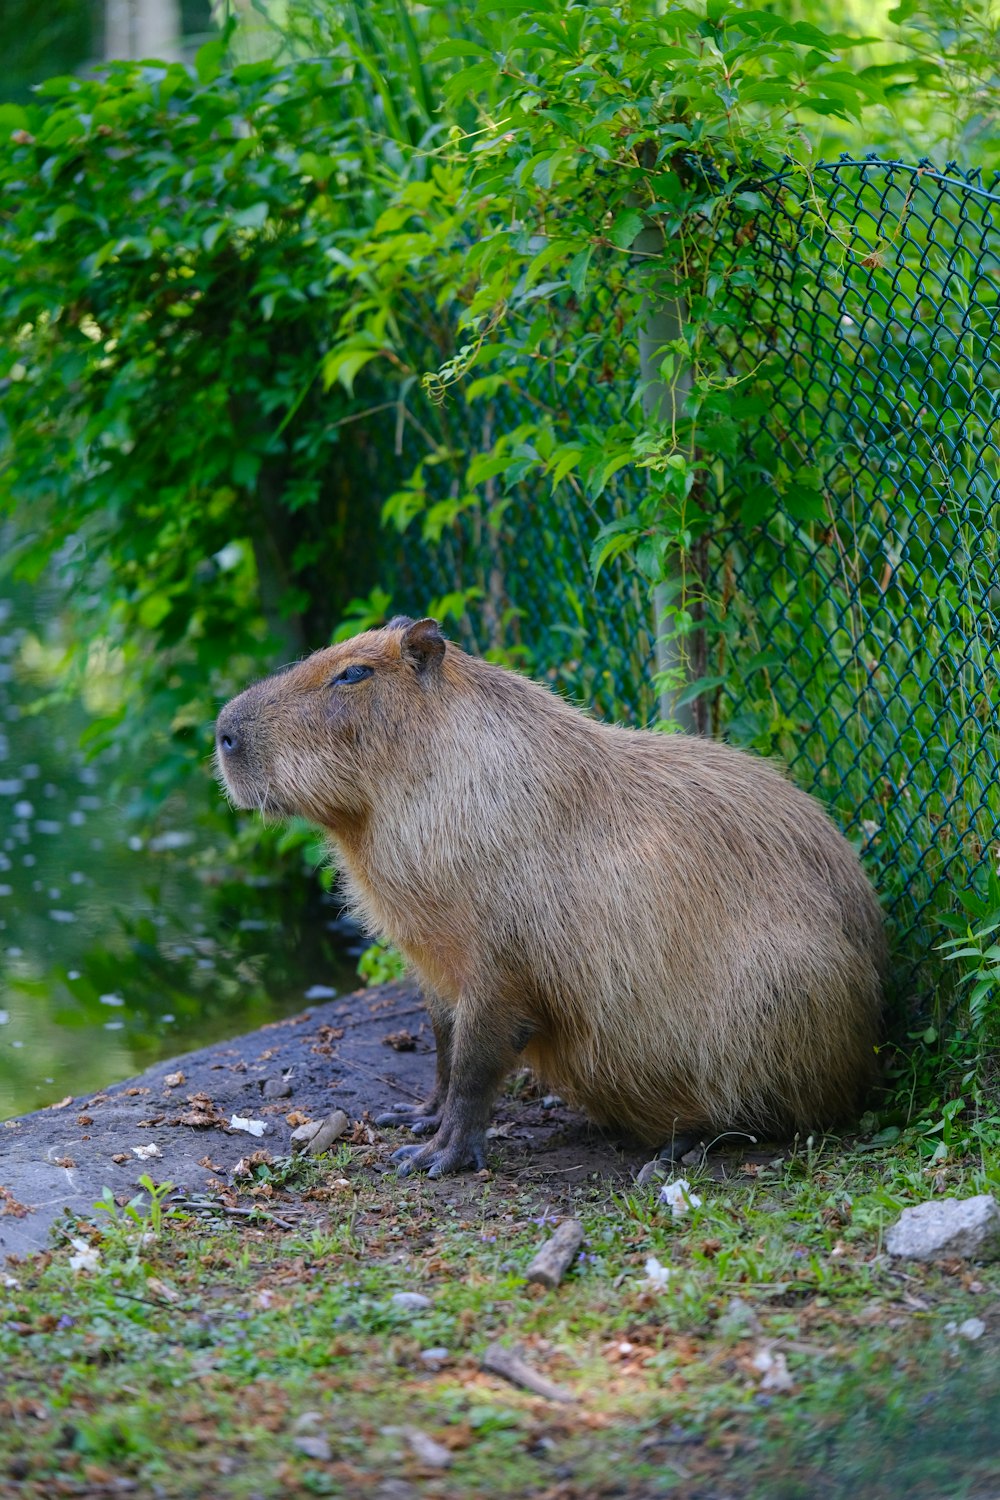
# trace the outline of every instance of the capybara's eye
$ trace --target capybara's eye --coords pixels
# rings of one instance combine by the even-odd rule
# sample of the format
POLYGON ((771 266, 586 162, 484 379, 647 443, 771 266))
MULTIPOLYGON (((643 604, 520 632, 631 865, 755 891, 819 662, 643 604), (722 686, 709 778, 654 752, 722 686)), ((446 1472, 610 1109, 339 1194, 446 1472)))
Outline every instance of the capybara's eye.
POLYGON ((374 670, 372 667, 359 664, 352 664, 336 675, 331 680, 331 685, 340 684, 353 684, 361 681, 373 675, 374 670))

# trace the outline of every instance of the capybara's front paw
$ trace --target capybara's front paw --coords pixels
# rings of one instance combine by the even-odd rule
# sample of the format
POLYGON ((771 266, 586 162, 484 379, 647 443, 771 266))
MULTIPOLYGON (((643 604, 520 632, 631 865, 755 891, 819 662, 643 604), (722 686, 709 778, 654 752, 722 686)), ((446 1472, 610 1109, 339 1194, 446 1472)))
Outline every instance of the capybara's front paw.
POLYGON ((472 1167, 476 1171, 486 1167, 485 1148, 486 1144, 485 1131, 458 1133, 445 1129, 440 1129, 427 1144, 404 1146, 393 1153, 391 1160, 399 1164, 398 1171, 400 1176, 406 1176, 415 1171, 425 1172, 429 1178, 437 1178, 472 1167))

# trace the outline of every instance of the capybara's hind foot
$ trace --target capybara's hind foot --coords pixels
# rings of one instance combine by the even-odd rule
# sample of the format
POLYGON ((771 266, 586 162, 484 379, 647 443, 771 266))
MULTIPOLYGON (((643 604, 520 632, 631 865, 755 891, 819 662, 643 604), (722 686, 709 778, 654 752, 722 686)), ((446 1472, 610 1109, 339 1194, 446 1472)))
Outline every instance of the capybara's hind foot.
POLYGON ((375 1125, 380 1126, 409 1126, 415 1135, 422 1135, 438 1131, 441 1121, 441 1110, 433 1104, 410 1104, 398 1103, 375 1118, 375 1125))

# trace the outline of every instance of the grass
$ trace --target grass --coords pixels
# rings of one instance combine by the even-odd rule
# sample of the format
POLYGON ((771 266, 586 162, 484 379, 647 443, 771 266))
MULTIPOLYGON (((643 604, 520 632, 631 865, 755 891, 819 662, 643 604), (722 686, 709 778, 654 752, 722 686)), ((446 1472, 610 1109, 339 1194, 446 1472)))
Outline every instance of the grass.
POLYGON ((1000 1408, 1000 1266, 893 1264, 881 1250, 883 1231, 903 1207, 932 1195, 1000 1191, 1000 1141, 982 1142, 978 1156, 928 1162, 905 1133, 891 1148, 862 1150, 831 1141, 724 1180, 688 1173, 701 1204, 676 1220, 651 1191, 616 1193, 597 1180, 575 1189, 573 1207, 587 1229, 581 1257, 555 1291, 527 1284, 523 1271, 550 1223, 544 1199, 502 1176, 445 1186, 378 1175, 347 1147, 321 1162, 262 1165, 242 1189, 177 1210, 157 1201, 145 1215, 97 1208, 91 1224, 69 1223, 52 1252, 5 1267, 12 1284, 0 1290, 0 1494, 33 1498, 115 1494, 245 1500, 274 1496, 534 1496, 570 1500, 604 1496, 765 1497, 995 1497, 997 1412, 1000 1408), (484 1347, 499 1338, 577 1399, 558 1404, 501 1381, 479 1368, 484 1347), (229 1219, 226 1210, 257 1204, 296 1227, 229 1219), (652 1256, 672 1272, 662 1289, 649 1284, 646 1262, 652 1256), (410 1309, 391 1300, 398 1291, 422 1293, 429 1305, 410 1309), (93 1270, 70 1268, 81 1244, 98 1254, 93 1270), (972 1317, 987 1325, 975 1341, 955 1329, 972 1317))

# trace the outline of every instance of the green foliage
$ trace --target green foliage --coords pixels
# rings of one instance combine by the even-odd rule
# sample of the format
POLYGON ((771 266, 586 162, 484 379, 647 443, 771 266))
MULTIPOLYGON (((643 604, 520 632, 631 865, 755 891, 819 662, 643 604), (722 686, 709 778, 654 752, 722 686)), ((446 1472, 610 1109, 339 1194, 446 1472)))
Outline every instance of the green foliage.
POLYGON ((357 968, 358 975, 369 985, 377 985, 404 978, 409 970, 406 962, 398 952, 389 945, 376 942, 368 947, 360 956, 357 968))
POLYGON ((965 922, 963 931, 961 918, 952 918, 948 924, 960 934, 942 943, 941 949, 947 960, 961 969, 958 990, 966 1009, 969 1036, 978 1050, 985 1052, 1000 1041, 1000 939, 1000 876, 991 868, 985 893, 974 889, 958 892, 965 922))
POLYGON ((163 1233, 166 1221, 179 1217, 178 1211, 167 1206, 167 1201, 176 1188, 170 1180, 157 1185, 147 1173, 138 1178, 142 1191, 120 1208, 111 1189, 106 1187, 94 1206, 95 1210, 107 1216, 102 1222, 104 1237, 115 1245, 120 1255, 128 1251, 136 1256, 143 1247, 143 1236, 148 1235, 158 1239, 163 1233))
POLYGON ((376 462, 387 467, 347 393, 328 390, 334 374, 324 369, 348 300, 337 290, 347 243, 378 214, 378 178, 343 107, 341 81, 329 61, 223 67, 219 42, 200 52, 197 67, 115 65, 97 81, 51 80, 38 103, 5 119, 14 132, 3 162, 4 202, 0 255, 5 275, 0 317, 5 330, 5 445, 0 503, 18 522, 20 540, 6 564, 34 577, 56 556, 73 587, 85 631, 123 654, 130 693, 95 732, 134 746, 143 722, 174 743, 150 768, 148 807, 155 807, 205 751, 203 733, 220 695, 274 658, 328 635, 357 584, 374 567, 373 516, 364 503, 376 462))
POLYGON ((30 97, 31 88, 55 72, 74 69, 87 62, 96 52, 94 31, 95 7, 80 0, 5 0, 0 12, 0 46, 3 50, 4 66, 0 89, 0 102, 25 103, 30 97))

